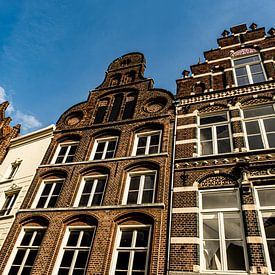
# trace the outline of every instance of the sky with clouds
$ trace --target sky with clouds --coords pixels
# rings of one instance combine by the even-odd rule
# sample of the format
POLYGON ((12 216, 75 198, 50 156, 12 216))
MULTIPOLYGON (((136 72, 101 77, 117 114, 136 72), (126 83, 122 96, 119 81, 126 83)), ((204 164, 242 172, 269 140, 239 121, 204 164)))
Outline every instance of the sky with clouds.
POLYGON ((118 57, 129 52, 136 51, 144 53, 147 61, 147 69, 144 76, 155 79, 155 87, 163 88, 175 93, 176 88, 175 80, 181 77, 181 72, 185 69, 203 59, 203 51, 217 47, 216 40, 224 30, 241 23, 245 23, 249 26, 253 22, 257 23, 259 27, 266 27, 266 31, 275 26, 274 14, 275 10, 275 0, 221 0, 217 1, 207 0, 141 0, 137 1, 121 0, 30 0, 26 1, 18 0, 9 1, 0 0, 0 102, 8 99, 11 103, 7 114, 13 118, 12 124, 21 123, 23 134, 56 122, 61 114, 72 105, 87 99, 88 91, 94 89, 103 81, 106 69, 111 62, 118 57))

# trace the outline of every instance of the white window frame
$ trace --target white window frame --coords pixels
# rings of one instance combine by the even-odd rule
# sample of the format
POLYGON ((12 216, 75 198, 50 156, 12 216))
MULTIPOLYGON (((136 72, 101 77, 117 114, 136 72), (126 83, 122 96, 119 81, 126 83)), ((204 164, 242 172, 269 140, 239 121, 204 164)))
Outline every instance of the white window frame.
POLYGON ((275 212, 275 203, 274 201, 274 206, 260 206, 260 202, 258 194, 258 190, 264 189, 265 190, 270 189, 274 189, 275 191, 275 185, 273 184, 274 185, 255 186, 254 191, 254 195, 257 207, 259 219, 260 228, 263 240, 263 244, 265 255, 267 262, 267 264, 270 274, 275 274, 275 268, 273 271, 272 269, 271 262, 269 254, 268 246, 267 244, 265 230, 263 220, 263 213, 261 212, 266 212, 270 211, 270 210, 275 212))
POLYGON ((142 171, 132 172, 128 173, 127 176, 125 188, 125 190, 122 202, 123 205, 127 205, 127 201, 130 185, 132 175, 133 176, 141 176, 139 187, 137 202, 136 204, 142 204, 142 199, 144 190, 145 176, 149 174, 149 175, 152 174, 154 175, 154 185, 152 201, 150 204, 155 202, 156 186, 157 176, 158 174, 156 170, 144 170, 146 171, 142 171))
POLYGON ((160 153, 161 143, 162 131, 160 130, 156 130, 158 131, 153 131, 137 133, 136 132, 135 137, 133 149, 132 156, 143 156, 141 155, 137 155, 138 143, 140 137, 147 137, 146 142, 145 149, 145 153, 142 155, 147 155, 151 154, 149 152, 150 147, 151 137, 156 134, 159 134, 159 141, 157 153, 152 153, 154 154, 158 154, 160 153))
POLYGON ((97 159, 94 161, 97 161, 101 160, 106 159, 106 156, 108 145, 110 141, 114 141, 115 140, 116 142, 114 150, 114 156, 111 158, 107 158, 107 159, 111 159, 115 158, 116 151, 118 143, 118 137, 116 136, 111 136, 113 137, 109 137, 96 139, 95 140, 93 148, 91 155, 90 160, 94 160, 94 159, 97 149, 99 143, 104 142, 105 142, 103 153, 101 159, 97 159))
POLYGON ((133 261, 133 256, 135 251, 141 249, 143 252, 146 248, 147 253, 146 258, 145 275, 149 274, 150 253, 152 233, 152 227, 153 226, 145 224, 147 225, 119 225, 117 229, 113 255, 110 273, 110 275, 114 275, 115 274, 118 255, 119 250, 123 250, 128 251, 130 250, 130 256, 129 263, 130 263, 128 267, 127 275, 131 275, 132 273, 133 261), (136 232, 138 231, 134 231, 135 229, 137 230, 141 228, 149 228, 148 239, 148 247, 139 247, 139 249, 134 249, 133 244, 136 239, 136 232), (124 249, 119 247, 120 242, 122 233, 123 230, 127 230, 128 229, 132 230, 135 232, 135 236, 133 238, 131 248, 127 247, 124 249))
POLYGON ((74 141, 72 142, 65 142, 59 143, 54 155, 54 158, 53 156, 51 164, 60 164, 69 163, 71 162, 66 162, 66 160, 69 154, 69 152, 72 146, 80 144, 79 143, 78 141, 74 141), (67 145, 68 147, 65 154, 63 159, 62 162, 58 163, 56 163, 56 161, 58 157, 60 151, 62 147, 66 147, 67 145))
POLYGON ((81 249, 80 244, 81 239, 82 241, 83 231, 86 229, 90 230, 94 230, 90 248, 89 249, 88 256, 85 270, 86 270, 89 260, 95 236, 96 232, 96 226, 73 226, 73 225, 67 227, 64 235, 62 241, 58 254, 56 263, 55 264, 54 269, 52 274, 58 274, 64 253, 65 250, 66 252, 66 244, 70 235, 70 231, 73 230, 78 230, 82 232, 81 234, 81 238, 78 239, 78 241, 77 246, 71 247, 68 248, 74 248, 74 254, 72 262, 70 267, 69 274, 70 275, 72 275, 73 270, 75 266, 76 260, 78 253, 81 249))
POLYGON ((9 167, 5 174, 5 178, 8 180, 12 180, 15 176, 18 171, 19 168, 22 162, 22 160, 17 160, 13 162, 12 162, 9 167))
MULTIPOLYGON (((34 202, 33 200, 32 208, 37 208, 37 205, 39 201, 43 191, 46 184, 50 184, 53 183, 54 185, 55 186, 51 188, 50 192, 43 208, 47 208, 53 192, 57 183, 60 182, 63 186, 63 184, 65 180, 64 178, 60 178, 56 179, 51 179, 43 180, 40 185, 36 196, 34 202)), ((62 187, 61 186, 61 190, 60 193, 62 191, 62 187)))
MULTIPOLYGON (((250 65, 260 64, 266 82, 267 78, 261 57, 259 54, 251 54, 253 55, 241 56, 240 57, 231 59, 231 64, 232 62, 234 81, 236 86, 239 86, 238 83, 236 72, 235 70, 236 68, 245 67, 247 74, 247 75, 249 82, 248 84, 242 85, 240 87, 247 85, 254 84, 250 67, 250 65), (235 66, 234 61, 244 59, 249 57, 253 57, 254 56, 258 56, 259 58, 259 60, 253 62, 236 65, 235 66)), ((257 81, 256 83, 258 83, 257 81)))
POLYGON ((225 189, 203 190, 199 190, 199 220, 200 250, 200 263, 201 271, 203 272, 217 274, 222 273, 226 273, 234 275, 237 274, 247 274, 247 271, 249 268, 247 250, 245 239, 245 236, 243 220, 240 201, 240 197, 239 190, 235 188, 229 188, 225 189), (223 213, 227 213, 226 212, 230 213, 231 212, 239 213, 241 218, 240 220, 242 239, 244 254, 245 266, 245 270, 228 270, 227 264, 226 249, 223 218, 223 213), (219 246, 220 250, 221 261, 223 268, 220 270, 203 269, 205 265, 206 267, 204 256, 203 235, 204 237, 203 230, 203 214, 207 214, 211 215, 217 214, 218 219, 219 233, 221 232, 221 235, 219 239, 219 246), (224 208, 207 209, 203 209, 202 200, 202 195, 205 193, 217 193, 221 195, 226 192, 236 192, 236 198, 238 203, 238 207, 224 208))
POLYGON ((223 112, 215 112, 204 115, 202 114, 198 115, 198 152, 199 156, 210 156, 222 154, 229 154, 233 152, 233 136, 231 130, 228 110, 223 112), (228 126, 229 135, 228 136, 230 144, 230 151, 228 152, 220 153, 218 152, 217 131, 216 132, 217 126, 226 126, 224 125, 228 126), (201 139, 201 129, 211 128, 212 138, 212 143, 213 153, 211 154, 202 154, 201 139), (203 118, 212 117, 220 114, 226 114, 227 120, 227 121, 218 122, 210 124, 205 124, 201 125, 200 123, 200 119, 203 118))
POLYGON ((245 108, 241 110, 243 127, 245 138, 246 147, 248 151, 264 150, 268 149, 273 148, 275 147, 269 147, 267 135, 264 124, 264 119, 273 118, 275 118, 275 109, 275 105, 271 103, 266 103, 268 104, 264 104, 251 106, 249 108, 245 108), (249 146, 248 136, 246 128, 246 122, 251 122, 253 121, 257 121, 260 129, 260 133, 264 148, 256 149, 250 149, 249 146), (270 114, 254 117, 245 118, 244 115, 244 111, 247 110, 256 108, 260 108, 262 106, 268 106, 266 105, 270 105, 273 107, 274 113, 274 114, 270 114))
MULTIPOLYGON (((19 273, 18 271, 17 275, 20 275, 25 265, 27 258, 27 257, 29 254, 29 250, 30 250, 32 246, 20 246, 21 241, 22 241, 26 231, 31 230, 37 230, 35 231, 42 230, 46 230, 47 228, 48 227, 38 226, 24 226, 21 230, 15 244, 11 254, 9 258, 6 266, 4 270, 3 274, 8 274, 15 258, 18 250, 18 248, 26 248, 27 252, 24 257, 21 265, 20 266, 19 273)), ((45 235, 44 235, 41 242, 40 246, 38 248, 38 254, 43 241, 45 235)), ((32 237, 32 242, 37 234, 37 233, 33 236, 32 237)), ((35 260, 36 262, 36 258, 37 258, 36 256, 35 260)), ((34 261, 33 266, 35 263, 34 261)), ((46 233, 47 232, 43 233, 46 234, 46 233)))
POLYGON ((18 190, 8 191, 10 192, 5 192, 5 200, 3 204, 2 206, 1 204, 1 209, 0 211, 4 211, 3 215, 0 215, 0 217, 11 215, 12 215, 13 209, 14 206, 19 194, 20 190, 21 189, 16 189, 18 190), (11 199, 9 203, 6 206, 5 205, 9 196, 11 199), (3 207, 5 206, 5 208, 3 207))
POLYGON ((105 185, 104 189, 102 193, 102 196, 100 204, 97 206, 101 206, 103 201, 103 199, 105 192, 106 187, 108 178, 108 175, 104 175, 98 174, 100 175, 89 176, 83 177, 81 181, 79 190, 76 197, 74 204, 74 207, 85 207, 83 206, 79 206, 80 201, 86 182, 86 180, 92 179, 94 180, 92 189, 90 195, 87 207, 93 207, 91 204, 95 194, 96 186, 97 188, 98 179, 105 179, 105 185))

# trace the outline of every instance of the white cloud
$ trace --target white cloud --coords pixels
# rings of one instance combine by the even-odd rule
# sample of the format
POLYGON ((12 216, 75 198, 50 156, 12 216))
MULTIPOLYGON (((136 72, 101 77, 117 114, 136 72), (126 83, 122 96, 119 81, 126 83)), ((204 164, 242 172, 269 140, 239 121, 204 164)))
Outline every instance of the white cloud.
POLYGON ((7 109, 7 113, 11 116, 14 122, 17 123, 21 124, 22 131, 26 132, 42 126, 41 122, 34 116, 32 115, 26 114, 21 111, 16 109, 13 104, 11 100, 8 97, 6 93, 4 88, 0 86, 0 103, 4 102, 5 101, 9 101, 10 104, 9 105, 7 109))
POLYGON ((35 128, 41 127, 42 125, 40 121, 32 115, 25 114, 20 111, 17 110, 15 113, 14 119, 15 119, 21 124, 22 130, 27 131, 32 129, 35 128))

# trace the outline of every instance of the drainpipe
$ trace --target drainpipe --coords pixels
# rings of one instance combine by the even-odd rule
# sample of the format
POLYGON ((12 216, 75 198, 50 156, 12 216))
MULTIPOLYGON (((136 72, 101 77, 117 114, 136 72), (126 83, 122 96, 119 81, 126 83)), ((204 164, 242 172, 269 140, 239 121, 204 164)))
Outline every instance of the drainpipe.
POLYGON ((168 231, 167 250, 167 261, 166 270, 167 268, 166 274, 168 275, 170 271, 169 264, 170 266, 170 250, 171 246, 170 242, 171 238, 171 234, 172 214, 172 203, 174 180, 174 176, 175 156, 176 136, 177 119, 177 115, 178 111, 177 112, 177 107, 179 104, 179 100, 176 100, 172 103, 174 103, 175 109, 175 117, 173 133, 172 148, 172 154, 171 156, 172 160, 172 164, 170 178, 169 203, 168 222, 168 231))

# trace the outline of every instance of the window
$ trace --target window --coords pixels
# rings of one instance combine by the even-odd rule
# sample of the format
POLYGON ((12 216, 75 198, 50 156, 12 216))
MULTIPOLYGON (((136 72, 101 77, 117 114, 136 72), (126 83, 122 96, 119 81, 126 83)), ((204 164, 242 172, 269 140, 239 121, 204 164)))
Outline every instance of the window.
POLYGON ((237 192, 234 190, 200 192, 201 206, 201 236, 203 244, 201 248, 202 269, 207 270, 231 271, 234 270, 246 270, 246 262, 243 232, 242 225, 242 219, 240 211, 239 201, 237 192))
POLYGON ((95 160, 106 159, 113 158, 115 153, 117 142, 117 137, 112 137, 114 138, 108 138, 98 139, 95 141, 95 145, 92 154, 92 159, 95 160))
POLYGON ((12 163, 11 164, 10 168, 8 172, 7 179, 13 179, 18 170, 20 165, 22 161, 20 160, 21 161, 16 161, 12 163))
POLYGON ((11 265, 8 275, 12 275, 17 274, 17 275, 30 274, 34 263, 46 229, 44 228, 24 228, 19 237, 19 242, 16 248, 16 253, 11 265))
POLYGON ((69 142, 71 143, 62 143, 60 144, 57 152, 58 152, 54 158, 54 163, 57 164, 62 163, 66 163, 73 162, 74 156, 75 155, 78 143, 74 142, 69 142))
POLYGON ((115 256, 115 270, 113 274, 117 275, 148 274, 149 255, 150 233, 150 227, 148 226, 129 227, 121 226, 119 229, 117 240, 117 244, 115 256))
POLYGON ((258 106, 251 108, 243 110, 244 122, 246 133, 246 139, 249 150, 266 149, 275 147, 275 118, 274 105, 270 105, 258 106))
POLYGON ((95 176, 93 177, 87 177, 83 179, 81 185, 80 192, 76 200, 77 204, 77 206, 97 206, 101 205, 105 188, 107 177, 108 176, 95 176))
POLYGON ((152 171, 148 172, 135 172, 130 174, 127 181, 126 188, 125 196, 124 200, 124 204, 136 204, 153 203, 154 201, 154 197, 156 181, 156 171, 152 171))
POLYGON ((71 275, 82 275, 86 274, 86 268, 93 239, 95 228, 86 226, 88 227, 68 227, 66 235, 64 239, 65 241, 63 245, 62 252, 61 261, 58 265, 58 275, 62 275, 66 274, 71 275))
POLYGON ((199 153, 201 155, 209 155, 227 153, 232 152, 232 145, 231 134, 228 120, 228 116, 227 112, 223 112, 207 116, 201 116, 199 122, 200 125, 199 130, 199 136, 200 140, 199 153))
POLYGON ((256 188, 257 199, 257 203, 259 208, 259 215, 261 219, 261 225, 263 238, 265 241, 264 246, 266 253, 268 264, 270 270, 275 271, 275 204, 274 200, 275 192, 275 186, 265 186, 256 188))
POLYGON ((134 147, 134 155, 138 156, 139 155, 143 155, 154 154, 159 153, 160 149, 160 138, 161 132, 159 131, 152 131, 154 132, 141 133, 136 135, 136 137, 134 147))
POLYGON ((62 187, 63 181, 62 179, 59 179, 55 180, 50 180, 44 181, 41 185, 39 192, 38 191, 39 197, 38 202, 35 201, 34 203, 36 204, 36 208, 48 208, 55 207, 57 201, 62 187))
POLYGON ((19 193, 20 192, 15 192, 17 193, 6 194, 6 199, 3 206, 2 205, 2 209, 0 211, 0 216, 4 216, 9 215, 11 211, 13 206, 14 206, 16 200, 19 193))
POLYGON ((236 81, 239 87, 240 86, 262 82, 266 80, 263 67, 259 56, 257 55, 253 55, 255 56, 250 56, 239 59, 237 59, 233 60, 234 67, 235 71, 236 81))
POLYGON ((109 120, 110 122, 115 121, 117 120, 121 109, 121 107, 123 100, 123 94, 119 94, 114 96, 114 100, 111 112, 109 116, 109 120))
POLYGON ((128 95, 126 98, 125 106, 124 107, 124 111, 122 117, 122 119, 129 119, 133 118, 134 113, 137 99, 135 95, 128 95))

